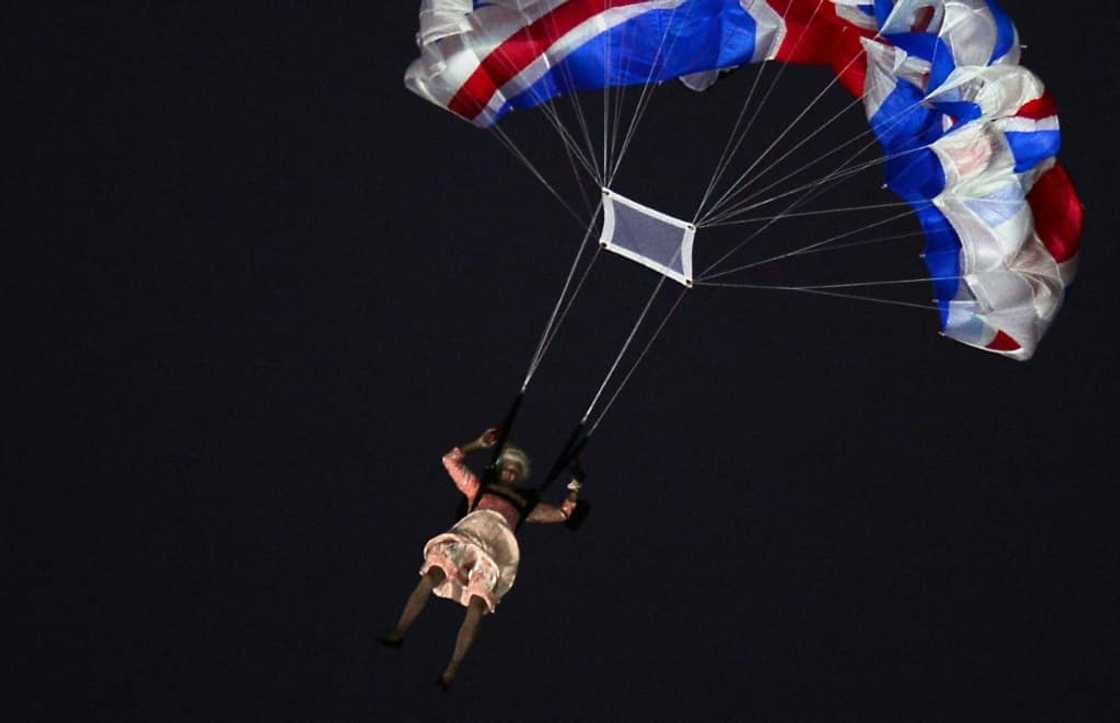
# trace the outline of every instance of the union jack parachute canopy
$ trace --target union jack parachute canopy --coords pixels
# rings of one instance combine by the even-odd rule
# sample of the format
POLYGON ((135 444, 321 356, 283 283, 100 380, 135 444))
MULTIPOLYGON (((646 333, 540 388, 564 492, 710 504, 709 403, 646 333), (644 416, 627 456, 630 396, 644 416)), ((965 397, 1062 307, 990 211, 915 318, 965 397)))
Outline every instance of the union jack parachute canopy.
MULTIPOLYGON (((885 155, 885 183, 917 216, 925 236, 925 256, 944 335, 966 344, 1020 360, 1029 359, 1061 306, 1065 291, 1075 274, 1082 227, 1082 207, 1068 174, 1056 160, 1061 141, 1056 104, 1040 79, 1020 65, 1019 35, 1009 16, 991 0, 422 0, 417 38, 421 56, 408 67, 404 81, 411 91, 480 127, 494 127, 510 110, 534 108, 566 94, 679 79, 696 91, 709 87, 724 69, 766 61, 831 66, 839 83, 862 102, 871 129, 885 155)), ((625 214, 644 207, 616 195, 616 209, 625 214)), ((683 270, 683 261, 675 257, 646 265, 683 270)), ((691 229, 681 221, 682 237, 691 245, 691 229)), ((605 238, 604 245, 626 246, 625 240, 605 238)))

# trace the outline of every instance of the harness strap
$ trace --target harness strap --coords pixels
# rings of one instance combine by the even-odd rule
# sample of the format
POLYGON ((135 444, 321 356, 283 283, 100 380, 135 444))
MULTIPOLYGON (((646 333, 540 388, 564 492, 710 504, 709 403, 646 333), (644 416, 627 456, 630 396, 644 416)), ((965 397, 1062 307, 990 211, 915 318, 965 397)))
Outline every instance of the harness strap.
POLYGON ((581 420, 574 428, 565 444, 545 479, 538 488, 538 492, 542 493, 550 487, 571 462, 580 454, 589 441, 591 435, 586 429, 586 420, 581 420))

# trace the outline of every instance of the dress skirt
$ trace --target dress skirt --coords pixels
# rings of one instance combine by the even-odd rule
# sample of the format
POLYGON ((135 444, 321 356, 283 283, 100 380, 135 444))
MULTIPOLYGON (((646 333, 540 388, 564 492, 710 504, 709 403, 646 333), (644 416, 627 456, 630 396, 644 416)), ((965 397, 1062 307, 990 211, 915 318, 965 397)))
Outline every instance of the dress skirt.
POLYGON ((432 591, 438 596, 456 601, 465 606, 469 605, 471 597, 477 596, 485 601, 489 613, 493 613, 504 595, 512 588, 521 556, 516 538, 505 517, 492 510, 476 510, 463 518, 448 531, 429 540, 424 547, 424 561, 419 574, 424 575, 433 567, 440 567, 445 574, 445 580, 432 591))

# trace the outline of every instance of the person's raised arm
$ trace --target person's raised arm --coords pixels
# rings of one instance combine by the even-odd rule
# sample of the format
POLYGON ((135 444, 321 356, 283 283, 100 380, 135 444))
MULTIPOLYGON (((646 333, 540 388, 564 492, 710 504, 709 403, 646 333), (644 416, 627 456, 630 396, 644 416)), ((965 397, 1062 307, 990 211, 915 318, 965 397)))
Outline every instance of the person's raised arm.
POLYGON ((582 485, 578 478, 573 478, 568 485, 569 494, 559 506, 541 502, 534 506, 526 518, 526 522, 541 523, 561 523, 567 521, 577 506, 579 493, 582 485))
POLYGON ((454 447, 445 454, 442 459, 445 468, 457 487, 468 499, 472 499, 477 493, 480 486, 480 481, 478 477, 465 463, 465 458, 468 453, 493 446, 497 439, 497 429, 491 428, 475 439, 458 446, 454 447))

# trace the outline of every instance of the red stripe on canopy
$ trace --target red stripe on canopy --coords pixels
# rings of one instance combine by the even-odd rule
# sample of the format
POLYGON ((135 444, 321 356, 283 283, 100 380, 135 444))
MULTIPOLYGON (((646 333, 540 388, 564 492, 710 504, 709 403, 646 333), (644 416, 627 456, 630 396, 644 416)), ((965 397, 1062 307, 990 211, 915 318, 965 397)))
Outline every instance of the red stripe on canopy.
POLYGON ((472 121, 485 109, 497 91, 524 70, 566 34, 593 17, 608 10, 649 1, 647 0, 572 0, 561 5, 510 36, 489 54, 461 87, 448 105, 449 110, 472 121))
POLYGON ((1057 115, 1058 111, 1057 105, 1052 95, 1047 91, 1043 96, 1028 103, 1021 107, 1016 114, 1017 116, 1033 120, 1039 120, 1057 115))
POLYGON ((838 16, 834 4, 828 0, 767 0, 775 11, 786 18, 786 35, 775 59, 799 64, 831 65, 841 84, 853 95, 859 97, 864 94, 867 65, 861 39, 875 37, 878 32, 857 26, 838 16))
POLYGON ((1071 179, 1061 164, 1057 164, 1038 179, 1028 198, 1034 217, 1035 229, 1046 248, 1059 264, 1074 258, 1080 248, 1080 240, 1083 230, 1083 208, 1071 179))
POLYGON ((994 339, 988 344, 986 348, 993 351, 1010 352, 1018 351, 1022 348, 1020 344, 1003 331, 998 331, 994 339))

